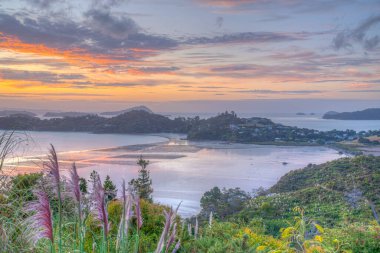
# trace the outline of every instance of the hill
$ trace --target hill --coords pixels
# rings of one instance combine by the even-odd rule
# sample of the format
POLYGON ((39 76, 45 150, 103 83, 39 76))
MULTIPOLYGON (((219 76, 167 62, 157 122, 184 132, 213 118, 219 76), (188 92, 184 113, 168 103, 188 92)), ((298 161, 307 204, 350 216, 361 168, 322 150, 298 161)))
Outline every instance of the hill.
POLYGON ((161 115, 149 113, 144 111, 131 111, 115 117, 109 118, 102 117, 95 115, 88 115, 84 116, 44 119, 40 119, 36 117, 32 117, 27 115, 17 115, 1 118, 0 123, 0 129, 9 130, 44 131, 58 131, 81 132, 106 133, 157 133, 161 132, 184 133, 187 131, 187 121, 181 118, 175 119, 173 120, 161 115))
POLYGON ((344 158, 318 165, 310 165, 302 169, 289 172, 285 175, 272 187, 265 193, 248 201, 244 209, 233 217, 248 221, 252 219, 260 218, 266 228, 267 232, 274 235, 278 234, 280 228, 286 226, 286 223, 292 220, 295 215, 291 210, 298 206, 305 210, 305 216, 311 218, 320 224, 326 227, 332 227, 339 226, 348 222, 363 222, 378 219, 378 214, 380 211, 380 182, 380 157, 368 156, 359 156, 354 158, 344 158))
POLYGON ((16 115, 26 115, 34 117, 37 116, 35 113, 30 112, 26 111, 12 110, 4 110, 0 111, 0 117, 4 117, 16 115))
POLYGON ((361 111, 349 112, 344 112, 340 113, 336 112, 329 112, 323 115, 323 119, 327 119, 346 120, 380 120, 380 108, 369 108, 371 109, 366 109, 361 111))
POLYGON ((44 117, 51 118, 71 117, 80 117, 90 115, 94 115, 90 113, 80 112, 48 112, 44 114, 44 117))
POLYGON ((116 116, 132 111, 144 111, 150 113, 154 113, 148 107, 144 106, 137 106, 135 107, 134 107, 124 110, 117 111, 105 112, 100 113, 100 115, 107 116, 116 116))
POLYGON ((351 141, 370 136, 378 135, 380 131, 362 132, 358 133, 352 130, 340 131, 336 130, 328 131, 321 131, 310 129, 293 127, 275 123, 268 119, 256 117, 248 118, 240 118, 233 112, 225 112, 213 117, 206 119, 200 119, 199 117, 189 118, 179 117, 172 119, 165 116, 148 112, 144 110, 134 110, 112 117, 103 117, 96 115, 89 115, 74 117, 70 117, 43 119, 26 115, 16 115, 0 118, 0 129, 7 130, 61 131, 104 133, 178 133, 187 134, 187 139, 202 141, 208 140, 223 141, 238 143, 255 143, 281 145, 315 145, 332 144, 343 141, 351 141))

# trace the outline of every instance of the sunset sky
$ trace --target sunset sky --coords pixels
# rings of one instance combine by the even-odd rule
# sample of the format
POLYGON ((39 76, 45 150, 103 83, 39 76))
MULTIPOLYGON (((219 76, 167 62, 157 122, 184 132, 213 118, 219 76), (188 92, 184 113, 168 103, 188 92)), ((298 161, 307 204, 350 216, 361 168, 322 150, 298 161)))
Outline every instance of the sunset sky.
POLYGON ((380 0, 338 0, 334 1, 318 0, 309 1, 297 0, 105 0, 0 0, 0 108, 26 108, 87 111, 105 109, 122 109, 130 105, 172 103, 187 101, 188 105, 215 101, 227 105, 233 101, 290 101, 297 98, 301 101, 342 100, 380 101, 380 0))

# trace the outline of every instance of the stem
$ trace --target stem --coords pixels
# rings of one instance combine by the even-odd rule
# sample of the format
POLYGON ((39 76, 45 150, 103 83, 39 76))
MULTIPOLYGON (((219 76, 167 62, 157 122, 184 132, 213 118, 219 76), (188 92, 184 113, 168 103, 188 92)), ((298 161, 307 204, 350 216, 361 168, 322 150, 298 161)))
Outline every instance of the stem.
POLYGON ((55 253, 54 245, 53 241, 51 241, 50 248, 51 253, 55 253))
POLYGON ((60 183, 58 182, 57 186, 58 198, 59 203, 58 207, 59 217, 59 249, 59 253, 62 253, 62 203, 60 187, 60 183))
POLYGON ((80 248, 80 252, 84 252, 83 237, 84 237, 82 229, 82 217, 81 204, 79 200, 78 205, 78 209, 79 225, 78 227, 79 231, 80 248))
POLYGON ((103 248, 103 252, 107 253, 108 251, 108 245, 107 240, 106 229, 107 228, 103 227, 103 245, 104 243, 103 248))

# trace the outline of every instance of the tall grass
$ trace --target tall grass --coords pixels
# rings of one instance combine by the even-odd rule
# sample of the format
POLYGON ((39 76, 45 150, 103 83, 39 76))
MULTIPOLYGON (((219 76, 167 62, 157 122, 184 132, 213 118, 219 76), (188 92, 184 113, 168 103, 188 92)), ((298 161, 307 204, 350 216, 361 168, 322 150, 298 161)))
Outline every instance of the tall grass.
MULTIPOLYGON (((0 252, 98 252, 102 253, 117 252, 145 252, 140 250, 146 246, 141 243, 146 240, 147 229, 142 232, 144 222, 142 213, 140 197, 127 188, 124 180, 121 187, 121 198, 112 202, 121 207, 121 212, 112 212, 112 220, 109 214, 109 203, 101 179, 97 176, 91 193, 86 195, 80 190, 80 179, 75 162, 68 169, 68 178, 62 177, 58 154, 52 144, 46 160, 43 164, 44 173, 37 176, 35 180, 29 182, 29 178, 21 176, 20 179, 24 185, 18 185, 17 181, 12 181, 13 188, 9 188, 9 192, 14 193, 6 195, 0 195, 0 206, 2 207, 2 197, 6 200, 4 206, 15 212, 8 214, 3 213, 4 209, 0 209, 0 252), (6 202, 12 199, 18 199, 20 203, 16 201, 6 202), (16 194, 14 187, 18 189, 16 194), (89 246, 90 241, 94 243, 89 246)), ((166 219, 165 226, 162 232, 162 239, 156 252, 162 253, 168 251, 170 247, 176 252, 180 246, 179 242, 175 245, 177 234, 176 225, 177 212, 170 209, 164 213, 166 219)))

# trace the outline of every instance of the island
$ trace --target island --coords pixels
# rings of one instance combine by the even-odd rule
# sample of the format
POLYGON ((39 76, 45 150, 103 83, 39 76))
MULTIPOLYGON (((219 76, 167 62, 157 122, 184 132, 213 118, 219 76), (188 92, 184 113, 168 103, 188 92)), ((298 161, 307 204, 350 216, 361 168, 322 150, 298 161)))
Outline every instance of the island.
POLYGON ((179 117, 172 119, 162 115, 152 113, 142 110, 133 110, 114 117, 102 117, 98 115, 88 115, 76 117, 71 117, 44 119, 27 115, 14 115, 0 118, 0 129, 7 130, 40 131, 55 131, 78 132, 134 134, 159 133, 177 133, 186 134, 188 140, 201 141, 219 141, 235 143, 250 143, 280 145, 331 145, 339 142, 348 141, 354 141, 371 136, 376 136, 380 135, 380 131, 357 132, 353 130, 339 131, 341 130, 322 131, 311 129, 301 128, 274 123, 269 119, 257 117, 245 118, 240 118, 233 112, 227 112, 221 113, 216 116, 205 119, 198 117, 187 118, 183 117, 179 117))
POLYGON ((328 112, 323 115, 323 119, 347 120, 380 120, 380 108, 370 108, 361 111, 347 112, 341 112, 341 113, 333 111, 328 112))

